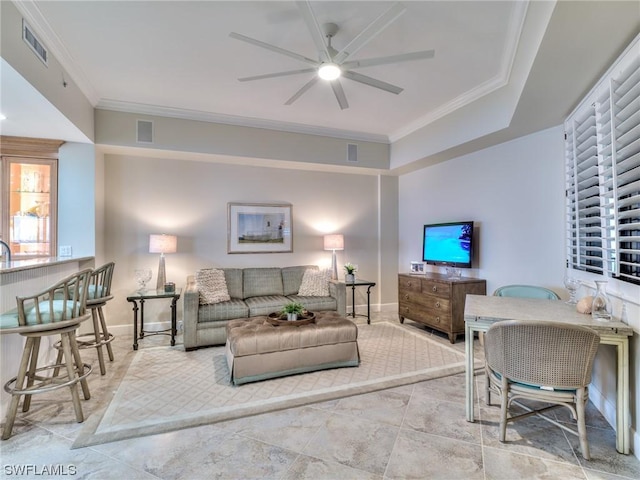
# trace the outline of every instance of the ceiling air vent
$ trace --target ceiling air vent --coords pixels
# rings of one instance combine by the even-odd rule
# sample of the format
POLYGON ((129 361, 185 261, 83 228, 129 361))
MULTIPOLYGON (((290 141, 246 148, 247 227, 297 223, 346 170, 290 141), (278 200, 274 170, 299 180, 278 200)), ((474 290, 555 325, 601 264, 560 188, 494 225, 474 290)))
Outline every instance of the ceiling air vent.
POLYGON ((347 144, 347 161, 350 162, 358 162, 358 154, 357 150, 358 148, 357 144, 347 144))
POLYGON ((27 23, 23 18, 22 27, 23 25, 22 32, 23 39, 40 60, 48 67, 48 52, 43 45, 36 36, 31 27, 27 23))
POLYGON ((153 143, 153 122, 144 120, 137 120, 137 143, 153 143))

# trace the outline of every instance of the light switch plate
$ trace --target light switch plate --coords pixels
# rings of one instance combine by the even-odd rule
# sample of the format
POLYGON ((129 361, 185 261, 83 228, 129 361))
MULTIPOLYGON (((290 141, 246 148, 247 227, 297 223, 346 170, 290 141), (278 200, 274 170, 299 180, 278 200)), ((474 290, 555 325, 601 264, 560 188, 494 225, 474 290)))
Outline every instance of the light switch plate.
POLYGON ((72 247, 70 246, 60 246, 59 249, 59 256, 65 257, 70 256, 72 256, 72 247))

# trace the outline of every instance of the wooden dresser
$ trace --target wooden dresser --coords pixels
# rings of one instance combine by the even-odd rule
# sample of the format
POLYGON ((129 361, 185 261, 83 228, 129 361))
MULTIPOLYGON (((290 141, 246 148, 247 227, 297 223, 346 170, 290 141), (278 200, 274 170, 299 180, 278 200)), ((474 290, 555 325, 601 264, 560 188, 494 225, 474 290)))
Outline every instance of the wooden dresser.
POLYGON ((462 277, 458 278, 451 278, 445 275, 434 273, 425 274, 398 274, 399 290, 399 319, 402 324, 405 318, 421 323, 447 334, 451 343, 455 343, 458 334, 464 334, 465 329, 464 318, 464 312, 465 298, 467 294, 486 295, 486 280, 462 277))

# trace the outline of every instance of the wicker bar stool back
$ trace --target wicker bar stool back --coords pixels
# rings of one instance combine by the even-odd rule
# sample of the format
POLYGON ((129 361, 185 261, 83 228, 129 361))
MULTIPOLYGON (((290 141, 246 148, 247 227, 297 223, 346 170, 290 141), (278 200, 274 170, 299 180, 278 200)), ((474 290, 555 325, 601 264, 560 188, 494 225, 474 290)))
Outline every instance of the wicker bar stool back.
POLYGON ((587 327, 550 322, 520 321, 500 321, 491 326, 485 335, 485 367, 488 387, 487 400, 490 405, 490 393, 498 394, 501 400, 500 441, 505 443, 507 423, 536 415, 573 434, 578 436, 583 457, 588 460, 590 455, 585 422, 585 407, 588 400, 588 386, 591 380, 593 362, 600 340, 598 333, 587 327), (561 406, 568 407, 577 423, 577 431, 543 414, 543 412, 561 406), (531 408, 520 403, 517 399, 525 399, 552 404, 541 408, 531 408), (512 402, 524 409, 526 413, 508 416, 512 402))
POLYGON ((115 262, 109 262, 98 268, 93 271, 90 277, 87 298, 87 307, 91 312, 93 324, 93 332, 88 334, 83 334, 77 338, 78 344, 80 349, 95 348, 97 352, 101 375, 105 375, 106 370, 102 346, 106 347, 109 360, 113 362, 114 358, 111 343, 114 339, 113 335, 109 333, 104 316, 103 308, 110 299, 114 298, 111 294, 111 286, 113 273, 115 266, 115 262))
POLYGON ((4 386, 5 391, 12 395, 2 435, 3 440, 10 438, 17 413, 20 397, 24 396, 22 408, 23 412, 29 411, 32 395, 43 393, 66 387, 70 389, 77 422, 84 421, 77 385, 81 383, 84 399, 90 399, 90 394, 86 378, 91 373, 91 366, 82 362, 77 345, 75 334, 81 323, 90 316, 86 309, 87 287, 92 269, 87 269, 69 276, 43 291, 33 295, 17 297, 17 308, 0 315, 0 334, 20 334, 26 338, 25 344, 17 376, 8 381, 4 386), (58 362, 54 365, 38 366, 38 356, 42 337, 60 334, 62 347, 59 357, 63 363, 58 362), (53 375, 42 375, 41 372, 53 369, 53 375), (60 376, 60 370, 67 371, 60 376))

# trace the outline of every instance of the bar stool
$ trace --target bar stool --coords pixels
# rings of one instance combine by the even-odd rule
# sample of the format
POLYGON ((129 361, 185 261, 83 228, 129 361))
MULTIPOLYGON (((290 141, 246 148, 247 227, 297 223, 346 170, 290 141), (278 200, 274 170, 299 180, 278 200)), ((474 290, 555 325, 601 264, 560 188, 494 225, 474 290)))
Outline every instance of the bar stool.
POLYGON ((0 315, 0 334, 10 334, 17 333, 27 338, 25 344, 17 376, 8 381, 3 387, 12 397, 2 435, 3 441, 10 437, 17 413, 20 397, 24 395, 22 411, 28 412, 32 395, 43 393, 66 387, 70 388, 76 419, 80 424, 84 419, 76 384, 81 383, 84 398, 88 400, 90 396, 89 388, 86 379, 92 369, 91 365, 82 362, 76 340, 75 333, 82 322, 88 319, 90 315, 86 310, 87 287, 92 269, 87 269, 69 276, 43 291, 34 295, 17 298, 17 308, 0 315), (38 357, 42 336, 61 335, 61 350, 58 356, 63 363, 38 367, 38 357), (53 376, 41 376, 39 372, 53 369, 53 376), (61 368, 66 368, 66 374, 59 375, 61 368))
POLYGON ((91 310, 94 333, 80 335, 76 338, 80 349, 95 348, 97 352, 101 375, 105 375, 106 371, 104 357, 102 347, 106 346, 109 359, 112 363, 114 359, 111 343, 114 339, 114 336, 108 332, 102 308, 107 302, 113 298, 111 294, 111 284, 115 262, 110 262, 94 270, 90 277, 87 295, 87 308, 91 310))

